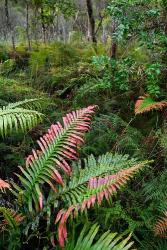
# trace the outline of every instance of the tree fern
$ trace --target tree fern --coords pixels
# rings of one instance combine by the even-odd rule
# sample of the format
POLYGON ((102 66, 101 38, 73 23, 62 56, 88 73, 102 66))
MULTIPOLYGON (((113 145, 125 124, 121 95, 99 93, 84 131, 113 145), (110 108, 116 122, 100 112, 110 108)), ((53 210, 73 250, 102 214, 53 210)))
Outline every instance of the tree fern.
POLYGON ((85 225, 81 232, 77 241, 75 245, 70 242, 66 245, 65 249, 70 250, 101 250, 105 249, 110 250, 125 250, 132 249, 133 242, 131 241, 130 240, 130 236, 129 236, 124 239, 122 235, 118 235, 117 233, 112 233, 109 231, 106 232, 101 235, 98 240, 96 239, 99 231, 99 226, 96 224, 95 224, 90 227, 89 225, 85 225))
POLYGON ((149 95, 145 95, 145 96, 138 97, 140 98, 136 101, 135 108, 135 114, 139 114, 151 111, 152 110, 159 109, 161 110, 165 107, 167 107, 167 102, 165 101, 157 102, 152 99, 149 95))
POLYGON ((38 124, 38 123, 42 121, 43 116, 44 115, 34 110, 23 108, 21 107, 24 106, 31 107, 29 106, 33 104, 32 103, 37 101, 37 99, 29 99, 31 100, 26 100, 21 102, 13 103, 7 105, 0 108, 0 135, 3 137, 9 135, 15 131, 13 130, 17 131, 20 130, 24 132, 30 129, 38 124))

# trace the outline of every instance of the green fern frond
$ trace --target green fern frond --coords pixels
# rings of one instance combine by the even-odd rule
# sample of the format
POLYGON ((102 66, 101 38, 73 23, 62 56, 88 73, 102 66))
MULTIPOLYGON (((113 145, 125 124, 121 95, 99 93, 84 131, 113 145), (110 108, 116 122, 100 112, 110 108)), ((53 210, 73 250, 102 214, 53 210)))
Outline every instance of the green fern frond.
POLYGON ((121 155, 116 153, 114 154, 109 152, 105 154, 100 156, 99 156, 97 160, 93 155, 90 156, 86 159, 84 159, 84 168, 81 168, 81 162, 75 163, 73 165, 73 175, 71 181, 71 186, 73 182, 74 183, 75 183, 75 178, 76 180, 77 185, 87 182, 90 178, 103 175, 107 173, 112 174, 110 173, 115 173, 122 169, 127 168, 133 165, 138 161, 134 158, 129 159, 129 155, 121 155))
POLYGON ((20 108, 11 108, 8 106, 0 109, 0 134, 3 138, 4 137, 13 133, 14 129, 16 131, 20 130, 23 132, 27 132, 25 131, 29 130, 35 126, 40 122, 42 121, 43 116, 44 115, 36 111, 20 108))
POLYGON ((70 243, 66 245, 65 249, 72 250, 107 250, 125 250, 132 249, 132 245, 135 244, 131 241, 130 240, 130 236, 129 236, 124 239, 122 235, 118 235, 117 233, 112 233, 109 231, 106 232, 102 234, 100 238, 97 240, 95 240, 99 231, 99 226, 96 224, 95 224, 91 226, 91 228, 87 225, 85 225, 80 234, 75 246, 70 243))
MULTIPOLYGON (((60 196, 68 206, 76 206, 82 210, 89 207, 94 205, 96 201, 100 204, 103 199, 104 198, 108 199, 110 195, 111 195, 117 192, 117 190, 124 186, 129 179, 134 176, 133 175, 149 163, 147 162, 142 162, 135 165, 129 168, 121 170, 116 173, 113 170, 112 165, 105 165, 106 169, 102 167, 101 171, 95 170, 93 167, 94 173, 91 169, 90 174, 87 171, 87 174, 82 176, 84 169, 80 170, 81 174, 81 178, 78 179, 78 186, 76 180, 69 183, 68 187, 65 187, 63 192, 60 191, 60 196)), ((75 177, 75 172, 74 175, 75 177)))
MULTIPOLYGON (((156 202, 158 204, 162 203, 162 202, 167 205, 166 199, 167 195, 167 191, 166 193, 167 187, 167 182, 166 184, 167 176, 167 170, 165 170, 158 175, 160 176, 155 177, 149 182, 144 185, 144 187, 143 192, 147 199, 147 200, 151 200, 156 202)), ((167 207, 166 208, 167 210, 167 207)))
POLYGON ((26 99, 22 101, 19 101, 14 103, 10 103, 6 106, 5 107, 5 108, 12 109, 18 108, 31 109, 35 109, 40 107, 42 101, 44 101, 44 99, 42 98, 35 98, 31 99, 26 99))
POLYGON ((8 208, 2 207, 0 207, 0 212, 3 216, 5 220, 4 219, 4 224, 6 224, 13 229, 16 229, 21 221, 24 219, 24 216, 20 215, 22 214, 18 214, 13 210, 8 208))
POLYGON ((123 155, 108 153, 104 154, 106 155, 99 156, 97 161, 93 155, 89 156, 88 159, 84 159, 84 168, 81 168, 81 162, 75 163, 73 165, 73 174, 70 179, 70 182, 66 185, 60 190, 60 194, 62 198, 66 201, 68 201, 69 206, 77 203, 81 201, 82 194, 85 194, 85 192, 87 188, 87 184, 91 178, 113 174, 123 169, 125 169, 133 166, 137 164, 137 160, 132 158, 133 159, 129 159, 128 155, 123 155))

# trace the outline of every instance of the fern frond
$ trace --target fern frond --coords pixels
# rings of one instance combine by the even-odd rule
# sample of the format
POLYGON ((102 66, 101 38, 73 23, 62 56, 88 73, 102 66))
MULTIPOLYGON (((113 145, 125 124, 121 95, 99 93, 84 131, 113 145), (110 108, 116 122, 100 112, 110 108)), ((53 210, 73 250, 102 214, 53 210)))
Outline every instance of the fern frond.
POLYGON ((9 108, 8 106, 0 109, 0 134, 3 138, 4 137, 11 134, 14 130, 18 131, 19 129, 24 132, 32 128, 42 121, 43 114, 40 113, 36 111, 32 110, 25 109, 21 108, 9 108))
POLYGON ((124 250, 133 249, 131 248, 134 243, 131 241, 130 240, 130 236, 129 236, 124 239, 123 239, 122 235, 118 235, 117 233, 111 233, 109 230, 101 235, 101 237, 97 240, 95 240, 99 231, 99 226, 96 224, 95 224, 91 226, 91 228, 87 225, 85 225, 80 234, 75 246, 70 246, 73 245, 69 242, 65 248, 65 249, 72 250, 98 250, 96 249, 101 250, 105 249, 110 250, 124 250))
MULTIPOLYGON (((117 192, 120 188, 126 184, 129 179, 133 177, 135 173, 136 173, 145 166, 149 162, 144 162, 136 165, 128 169, 122 170, 115 174, 103 177, 99 177, 91 178, 88 183, 89 184, 83 186, 76 192, 74 202, 78 201, 77 205, 76 203, 75 203, 70 206, 67 210, 60 210, 56 218, 55 223, 59 222, 58 231, 59 242, 62 247, 67 237, 67 232, 66 223, 70 215, 74 214, 73 215, 77 214, 79 210, 83 211, 86 209, 94 206, 96 202, 100 205, 104 198, 108 200, 110 196, 117 192)), ((73 196, 74 198, 74 193, 73 196)))
POLYGON ((81 161, 73 163, 73 174, 71 178, 70 185, 69 183, 70 188, 74 188, 77 186, 89 181, 89 179, 93 177, 97 177, 108 173, 111 174, 111 173, 115 173, 124 168, 127 168, 133 165, 137 162, 135 158, 131 158, 130 160, 128 155, 123 155, 115 153, 114 154, 109 152, 105 154, 100 156, 99 156, 97 160, 93 155, 91 155, 86 159, 84 159, 84 168, 81 168, 81 161))
POLYGON ((7 189, 5 188, 9 189, 10 187, 10 185, 6 182, 1 179, 0 180, 0 190, 7 189))
POLYGON ((167 101, 163 101, 159 102, 154 101, 149 95, 144 95, 146 96, 140 96, 138 100, 136 101, 135 108, 135 114, 140 114, 151 111, 152 110, 158 109, 162 110, 165 107, 167 107, 167 101))
POLYGON ((129 159, 128 155, 121 155, 117 154, 107 153, 105 155, 99 156, 97 160, 93 155, 89 156, 88 159, 84 159, 84 168, 82 167, 81 169, 81 162, 75 163, 73 165, 73 173, 68 184, 64 185, 64 189, 63 187, 62 190, 59 190, 59 194, 66 204, 68 203, 68 206, 70 206, 77 203, 81 201, 82 197, 83 194, 84 196, 89 182, 92 178, 102 177, 106 175, 110 175, 115 173, 123 169, 126 169, 140 163, 135 159, 129 159))
POLYGON ((40 107, 41 100, 42 101, 45 99, 41 98, 34 98, 32 99, 26 99, 22 101, 19 101, 14 103, 10 103, 6 106, 5 107, 5 108, 12 109, 19 108, 30 109, 34 109, 38 107, 40 107))
POLYGON ((165 210, 164 215, 162 218, 158 219, 158 220, 154 228, 154 231, 155 235, 163 238, 167 238, 167 210, 166 212, 165 210))
POLYGON ((3 224, 5 224, 9 225, 12 229, 16 229, 20 223, 20 222, 24 220, 25 217, 21 214, 17 214, 14 210, 8 208, 2 207, 0 207, 0 213, 2 213, 5 220, 4 219, 3 224))
POLYGON ((41 188, 42 184, 46 183, 49 184, 54 191, 57 192, 55 184, 63 185, 63 179, 58 169, 63 170, 67 175, 71 175, 71 169, 67 161, 73 159, 77 159, 77 152, 76 150, 77 146, 84 142, 83 138, 85 133, 90 129, 91 118, 94 113, 96 106, 90 106, 87 108, 81 109, 71 113, 67 114, 63 119, 63 126, 59 123, 52 125, 46 134, 38 140, 38 144, 41 150, 33 151, 32 155, 28 156, 26 163, 26 168, 19 167, 23 175, 17 174, 22 184, 22 189, 15 184, 13 184, 17 194, 21 192, 23 193, 24 202, 28 204, 29 211, 33 211, 33 203, 35 206, 36 210, 42 209, 43 200, 43 196, 41 188))

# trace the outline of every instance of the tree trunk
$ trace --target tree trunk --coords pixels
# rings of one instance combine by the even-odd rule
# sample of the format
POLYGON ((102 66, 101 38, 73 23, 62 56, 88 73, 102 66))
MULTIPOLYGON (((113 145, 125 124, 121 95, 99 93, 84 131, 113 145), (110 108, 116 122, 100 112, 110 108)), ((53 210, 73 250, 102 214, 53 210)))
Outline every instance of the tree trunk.
MULTIPOLYGON (((116 59, 118 45, 116 40, 114 39, 112 39, 112 42, 110 50, 110 57, 114 59, 116 59)), ((113 35, 116 30, 116 22, 114 21, 112 32, 113 35)))
POLYGON ((41 18, 42 26, 43 40, 44 44, 46 44, 46 29, 44 19, 43 7, 41 7, 41 18))
POLYGON ((26 6, 26 32, 27 36, 28 48, 30 51, 31 47, 31 43, 29 31, 29 5, 27 1, 26 6))
POLYGON ((15 50, 15 45, 14 32, 12 30, 10 21, 9 16, 9 15, 8 0, 5 0, 5 9, 6 23, 7 31, 10 35, 10 31, 12 33, 11 36, 13 50, 15 50))
POLYGON ((94 44, 98 43, 97 42, 95 31, 95 21, 94 17, 93 12, 92 0, 86 0, 87 8, 87 9, 89 20, 90 33, 91 39, 94 44))
POLYGON ((110 53, 110 57, 114 59, 116 58, 117 50, 117 43, 116 42, 112 42, 111 50, 110 53))

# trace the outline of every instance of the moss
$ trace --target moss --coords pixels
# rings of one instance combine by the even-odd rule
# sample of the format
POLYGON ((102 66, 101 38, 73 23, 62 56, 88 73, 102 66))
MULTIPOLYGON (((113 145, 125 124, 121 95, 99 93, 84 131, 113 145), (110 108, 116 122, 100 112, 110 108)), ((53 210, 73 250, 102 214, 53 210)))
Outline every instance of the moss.
POLYGON ((0 77, 0 99, 2 99, 8 102, 11 102, 25 99, 26 98, 41 97, 45 97, 46 95, 42 92, 38 90, 34 90, 34 88, 16 80, 3 77, 0 77))

